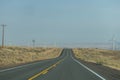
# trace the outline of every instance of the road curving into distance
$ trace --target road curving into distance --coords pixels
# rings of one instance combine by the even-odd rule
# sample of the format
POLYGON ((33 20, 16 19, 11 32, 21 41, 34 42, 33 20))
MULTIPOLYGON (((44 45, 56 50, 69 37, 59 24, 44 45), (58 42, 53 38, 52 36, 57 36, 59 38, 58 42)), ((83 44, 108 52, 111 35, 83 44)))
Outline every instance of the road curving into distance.
POLYGON ((107 80, 101 76, 78 61, 73 57, 73 53, 71 49, 64 49, 59 57, 54 59, 45 60, 29 64, 28 64, 21 66, 8 69, 2 70, 0 72, 0 80, 107 80))

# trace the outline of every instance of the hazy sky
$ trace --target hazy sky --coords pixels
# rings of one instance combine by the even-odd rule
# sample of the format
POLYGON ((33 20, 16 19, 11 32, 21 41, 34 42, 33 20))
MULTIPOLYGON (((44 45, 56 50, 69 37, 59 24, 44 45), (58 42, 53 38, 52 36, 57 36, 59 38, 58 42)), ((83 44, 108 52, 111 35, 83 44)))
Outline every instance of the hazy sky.
MULTIPOLYGON (((56 42, 58 44, 62 44, 66 43, 68 44, 72 43, 72 44, 76 43, 95 42, 107 42, 111 39, 113 35, 116 35, 116 38, 119 42, 120 40, 120 0, 0 0, 0 24, 6 24, 7 26, 5 29, 5 36, 6 44, 15 44, 19 45, 24 44, 26 45, 31 43, 32 40, 35 39, 37 44, 52 44, 56 42)), ((0 26, 0 33, 1 35, 1 30, 2 28, 0 26)), ((1 37, 0 40, 1 42, 1 37)))

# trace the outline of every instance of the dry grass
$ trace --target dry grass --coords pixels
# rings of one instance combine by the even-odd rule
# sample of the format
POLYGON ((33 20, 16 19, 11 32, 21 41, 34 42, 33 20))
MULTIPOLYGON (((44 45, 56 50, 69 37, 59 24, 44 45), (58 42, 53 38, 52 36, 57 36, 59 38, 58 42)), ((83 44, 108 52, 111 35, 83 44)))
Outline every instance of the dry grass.
POLYGON ((55 48, 31 48, 17 47, 7 47, 5 48, 0 48, 0 67, 13 66, 19 64, 21 64, 35 61, 47 59, 55 58, 59 56, 62 50, 63 49, 55 48))
POLYGON ((95 63, 99 65, 102 65, 114 68, 120 70, 120 51, 116 51, 108 50, 96 49, 84 48, 81 48, 77 49, 73 49, 73 51, 76 57, 82 59, 80 60, 85 60, 86 61, 95 63))

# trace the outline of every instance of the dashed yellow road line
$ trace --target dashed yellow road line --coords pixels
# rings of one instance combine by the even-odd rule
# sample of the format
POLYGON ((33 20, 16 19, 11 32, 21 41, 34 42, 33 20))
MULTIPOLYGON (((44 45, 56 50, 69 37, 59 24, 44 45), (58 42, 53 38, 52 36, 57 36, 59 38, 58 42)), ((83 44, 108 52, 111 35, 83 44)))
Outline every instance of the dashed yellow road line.
POLYGON ((43 75, 47 73, 48 73, 48 71, 55 67, 63 61, 65 60, 63 59, 61 60, 60 60, 51 66, 44 70, 33 76, 28 79, 28 80, 32 80, 38 77, 39 76, 43 75))

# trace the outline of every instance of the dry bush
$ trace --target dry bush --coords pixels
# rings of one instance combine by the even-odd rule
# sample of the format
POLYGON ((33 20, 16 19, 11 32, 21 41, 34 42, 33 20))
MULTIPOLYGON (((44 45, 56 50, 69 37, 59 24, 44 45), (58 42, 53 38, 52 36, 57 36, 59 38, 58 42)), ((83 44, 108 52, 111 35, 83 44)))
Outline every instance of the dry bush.
POLYGON ((108 66, 113 68, 118 69, 120 70, 120 51, 105 50, 101 49, 97 49, 83 48, 82 49, 78 48, 79 49, 73 49, 73 51, 76 57, 81 59, 82 60, 83 60, 96 63, 96 64, 108 66))
POLYGON ((5 48, 1 48, 0 51, 0 67, 11 66, 19 64, 31 62, 41 60, 55 58, 59 56, 62 50, 63 49, 57 48, 32 48, 18 47, 7 47, 5 48))

